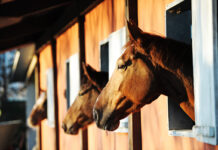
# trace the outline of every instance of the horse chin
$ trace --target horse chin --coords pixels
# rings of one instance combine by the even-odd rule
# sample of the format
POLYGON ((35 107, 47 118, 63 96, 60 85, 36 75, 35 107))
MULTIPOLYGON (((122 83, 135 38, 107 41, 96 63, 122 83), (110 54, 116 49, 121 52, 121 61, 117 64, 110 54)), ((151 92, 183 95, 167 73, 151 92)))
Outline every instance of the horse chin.
POLYGON ((80 127, 76 125, 72 125, 70 128, 65 131, 67 134, 75 135, 78 134, 79 130, 81 127, 80 127))
POLYGON ((119 127, 120 121, 115 122, 109 123, 104 126, 104 130, 113 131, 117 129, 119 127))
POLYGON ((66 133, 73 135, 79 134, 78 133, 79 129, 74 129, 72 128, 71 130, 66 133))

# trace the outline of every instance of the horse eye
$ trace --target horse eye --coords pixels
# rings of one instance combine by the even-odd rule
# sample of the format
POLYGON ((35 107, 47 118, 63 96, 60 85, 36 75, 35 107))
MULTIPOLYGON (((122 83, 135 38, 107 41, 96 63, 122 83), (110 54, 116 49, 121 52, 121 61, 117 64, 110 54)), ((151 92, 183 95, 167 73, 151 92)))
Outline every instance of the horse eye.
POLYGON ((120 65, 118 65, 118 69, 126 69, 128 67, 124 64, 120 65))
POLYGON ((118 69, 122 69, 126 70, 128 66, 129 66, 133 63, 131 62, 133 61, 129 60, 124 63, 120 63, 120 65, 118 62, 118 69))

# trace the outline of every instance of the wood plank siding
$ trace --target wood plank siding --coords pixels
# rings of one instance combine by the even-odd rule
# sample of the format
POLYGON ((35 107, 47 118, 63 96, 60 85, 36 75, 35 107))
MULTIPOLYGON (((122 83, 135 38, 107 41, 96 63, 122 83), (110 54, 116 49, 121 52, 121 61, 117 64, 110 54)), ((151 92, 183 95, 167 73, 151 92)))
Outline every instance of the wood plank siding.
MULTIPOLYGON (((71 135, 65 134, 62 128, 62 122, 67 112, 67 101, 65 97, 66 83, 66 60, 74 54, 80 51, 79 38, 79 24, 75 23, 63 33, 56 38, 57 87, 58 112, 59 128, 58 130, 59 134, 59 141, 56 141, 55 129, 48 126, 46 120, 42 121, 41 126, 41 146, 42 150, 56 150, 56 142, 59 142, 59 150, 82 150, 81 132, 77 135, 71 135)), ((193 138, 169 136, 168 133, 168 121, 167 96, 160 96, 157 100, 141 109, 141 121, 142 149, 145 150, 218 150, 218 146, 214 146, 200 142, 193 138)), ((111 33, 120 29, 125 26, 125 0, 105 0, 86 14, 84 15, 85 55, 86 63, 90 65, 97 70, 100 70, 100 62, 99 43, 108 37, 111 33)), ((175 0, 138 0, 138 26, 144 31, 162 36, 166 36, 165 25, 166 22, 165 17, 166 6, 175 0)), ((96 127, 95 122, 88 127, 88 150, 129 150, 128 133, 107 132, 96 127)), ((46 82, 46 69, 53 67, 52 62, 52 49, 51 45, 47 45, 39 52, 40 74, 40 89, 46 90, 47 87, 46 82)))
MULTIPOLYGON (((142 108, 141 112, 142 128, 142 144, 143 150, 200 150, 214 150, 218 149, 218 146, 214 146, 200 142, 193 138, 169 136, 168 131, 167 98, 166 96, 161 96, 151 104, 142 108)), ((174 0, 138 0, 138 24, 140 28, 144 31, 160 35, 165 36, 165 14, 166 6, 174 0)))
MULTIPOLYGON (((41 51, 39 55, 40 73, 40 89, 43 90, 47 90, 47 78, 46 73, 47 69, 51 68, 53 67, 52 60, 52 49, 51 45, 46 45, 41 51)), ((47 119, 46 119, 41 122, 41 146, 42 150, 56 150, 56 139, 55 128, 53 128, 49 127, 47 123, 47 119)))
MULTIPOLYGON (((86 62, 96 69, 100 71, 99 50, 99 42, 105 39, 109 36, 109 34, 125 26, 125 0, 106 0, 100 4, 94 9, 85 16, 85 36, 86 58, 86 62)), ((88 127, 88 146, 89 150, 111 150, 128 149, 128 134, 124 133, 121 133, 107 132, 97 128, 95 124, 93 124, 88 127)))
POLYGON ((60 150, 78 149, 79 150, 80 148, 80 135, 75 135, 77 136, 65 134, 61 126, 62 126, 62 122, 67 112, 67 99, 65 98, 66 82, 66 60, 70 58, 69 57, 78 52, 79 52, 79 44, 78 23, 76 23, 66 31, 58 37, 57 38, 57 68, 58 76, 57 74, 58 82, 58 92, 59 112, 59 123, 60 129, 59 127, 60 143, 60 150))

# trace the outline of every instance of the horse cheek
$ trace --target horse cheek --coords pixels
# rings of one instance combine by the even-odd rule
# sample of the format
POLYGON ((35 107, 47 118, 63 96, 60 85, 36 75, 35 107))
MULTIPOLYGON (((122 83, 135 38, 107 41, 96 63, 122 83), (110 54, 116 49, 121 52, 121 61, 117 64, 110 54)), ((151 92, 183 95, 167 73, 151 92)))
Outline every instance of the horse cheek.
POLYGON ((140 103, 144 103, 145 97, 148 97, 150 95, 151 85, 152 87, 151 83, 152 85, 152 79, 151 74, 147 71, 142 73, 135 79, 137 80, 136 83, 138 85, 135 91, 136 95, 135 96, 139 104, 140 103))

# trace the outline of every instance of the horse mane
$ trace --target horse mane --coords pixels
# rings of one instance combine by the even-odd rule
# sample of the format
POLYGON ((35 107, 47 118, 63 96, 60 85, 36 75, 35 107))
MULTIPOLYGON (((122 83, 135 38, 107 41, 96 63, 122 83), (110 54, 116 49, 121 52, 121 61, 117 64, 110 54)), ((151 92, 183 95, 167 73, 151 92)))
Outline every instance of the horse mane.
POLYGON ((155 65, 159 66, 171 72, 175 73, 179 70, 184 73, 185 76, 189 76, 193 69, 191 63, 192 65, 192 46, 172 39, 153 34, 148 33, 141 30, 134 22, 130 20, 131 21, 127 21, 127 26, 129 31, 130 41, 126 46, 128 46, 133 45, 134 49, 150 58, 155 67, 155 65))
POLYGON ((163 37, 156 35, 144 32, 143 32, 139 39, 135 40, 131 38, 130 41, 123 47, 126 48, 131 47, 137 50, 141 53, 142 53, 150 59, 154 66, 159 66, 171 72, 178 74, 182 74, 185 76, 189 76, 193 74, 192 71, 193 70, 192 63, 192 46, 172 39, 163 37))
POLYGON ((181 81, 182 81, 183 85, 185 88, 188 99, 188 102, 185 102, 180 104, 184 111, 189 114, 192 119, 194 120, 194 116, 191 110, 193 109, 194 105, 194 98, 193 79, 193 75, 192 54, 192 46, 175 40, 158 36, 143 32, 139 32, 135 31, 138 33, 136 33, 138 37, 136 38, 131 38, 130 42, 125 46, 130 46, 136 50, 136 52, 140 53, 146 57, 146 59, 150 60, 154 67, 163 72, 163 70, 167 71, 171 73, 181 81))

